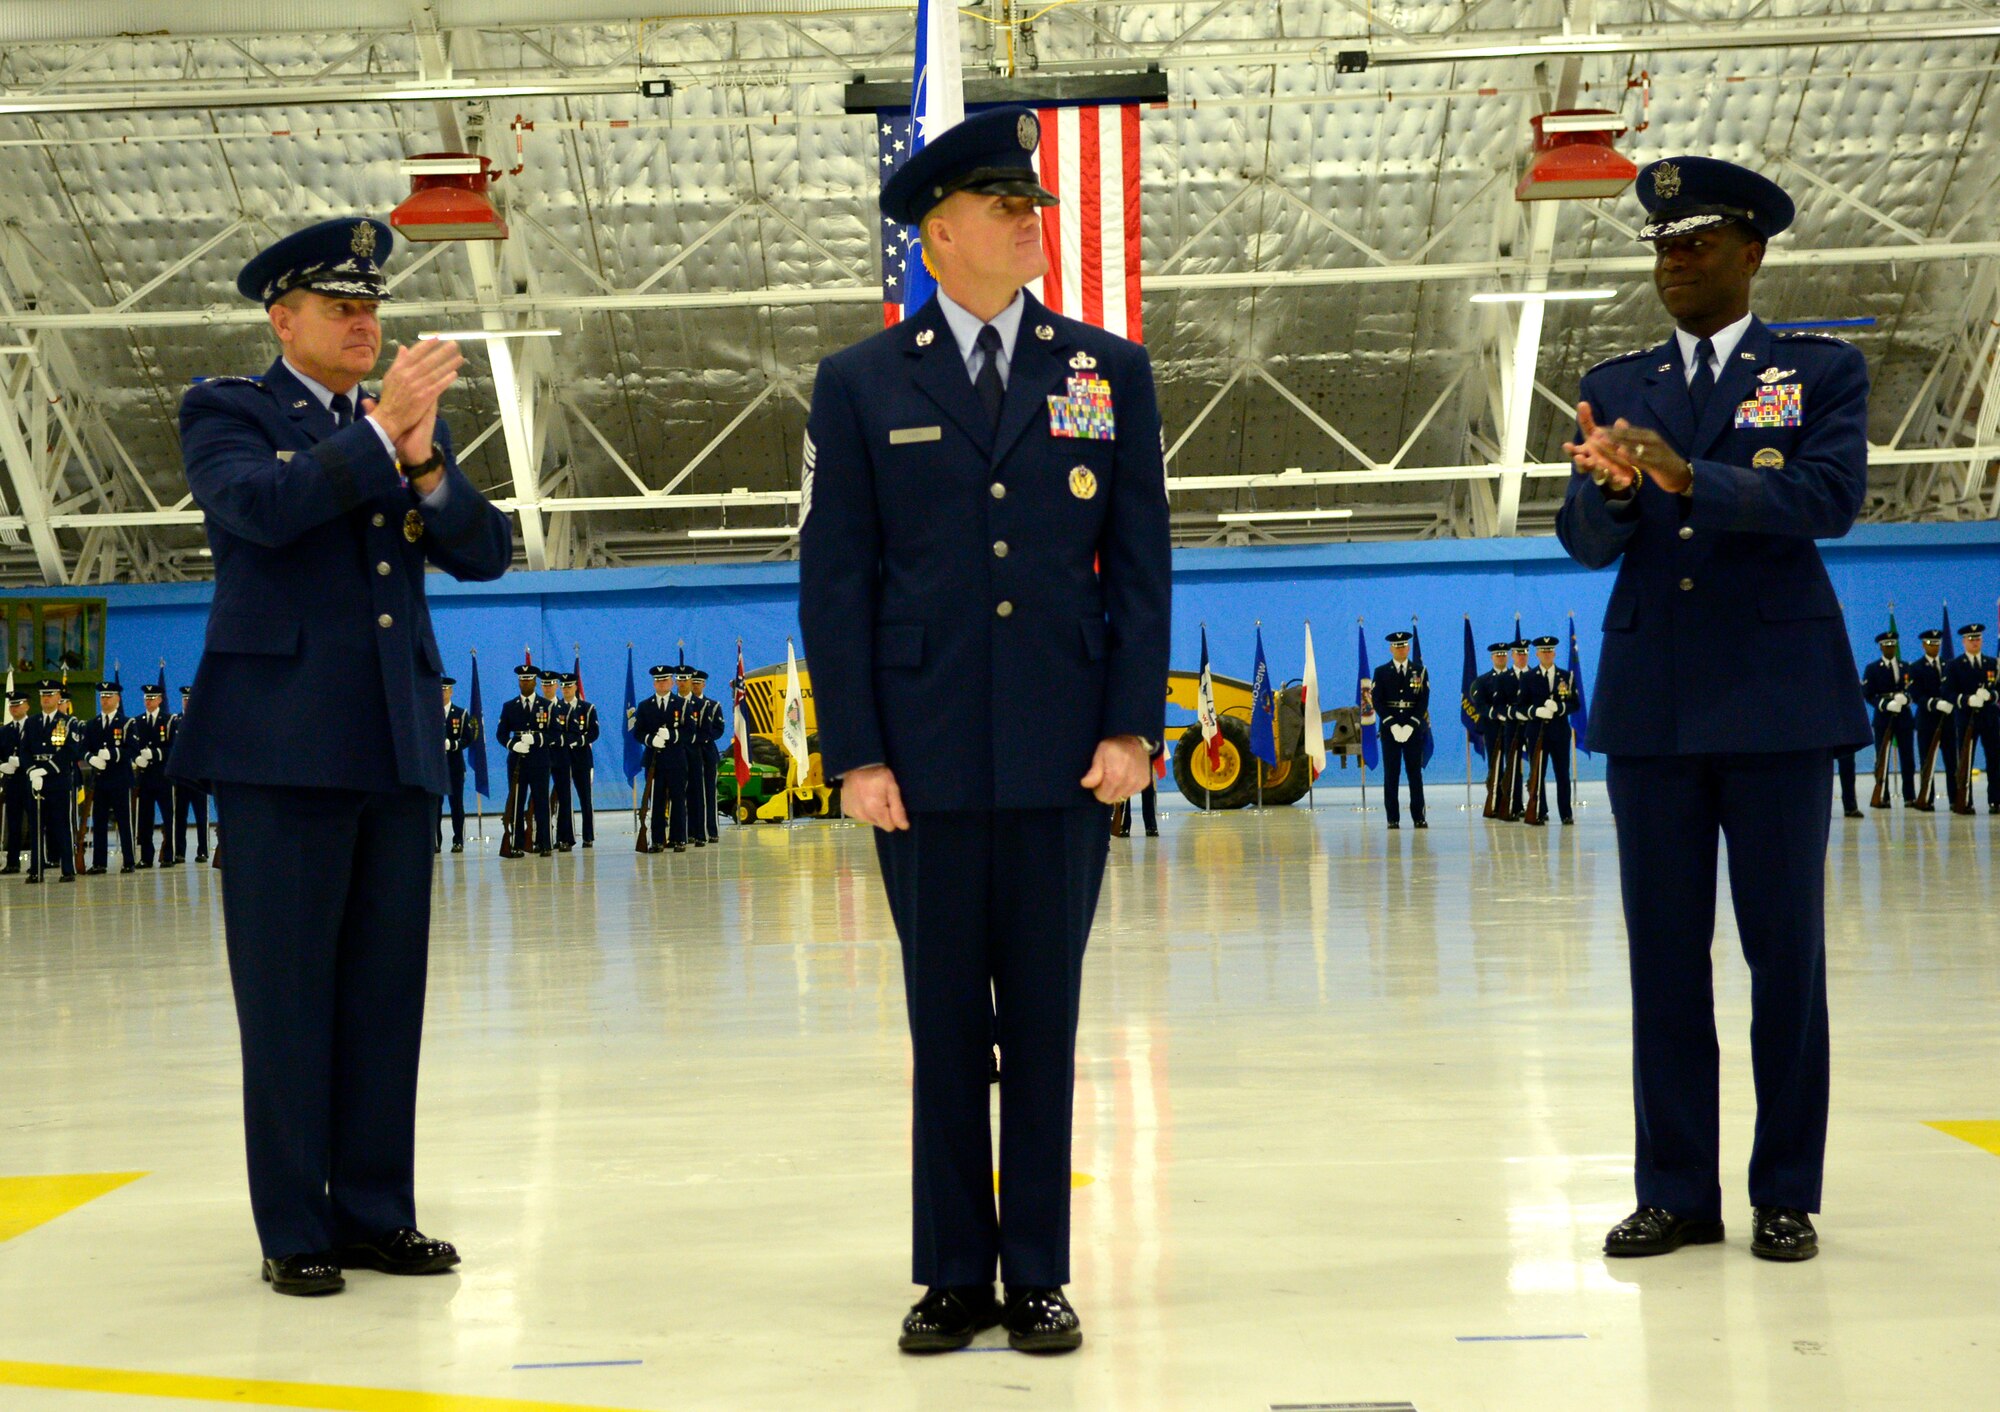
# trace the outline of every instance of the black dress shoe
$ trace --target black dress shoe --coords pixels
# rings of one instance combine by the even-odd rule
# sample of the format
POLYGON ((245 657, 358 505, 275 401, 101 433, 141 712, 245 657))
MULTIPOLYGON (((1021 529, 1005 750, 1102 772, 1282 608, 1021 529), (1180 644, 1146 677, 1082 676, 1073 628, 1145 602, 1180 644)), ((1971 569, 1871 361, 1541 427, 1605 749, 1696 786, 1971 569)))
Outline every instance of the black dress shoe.
POLYGON ((1388 830, 1393 831, 1399 830, 1400 826, 1397 821, 1389 821, 1386 826, 1388 830))
POLYGON ((198 851, 194 858, 195 863, 200 863, 209 861, 209 855, 207 851, 198 851))
POLYGON ((1154 828, 1155 829, 1145 829, 1145 837, 1158 837, 1159 833, 1158 829, 1154 828))
POLYGON ((574 845, 567 843, 560 843, 556 846, 558 851, 565 853, 574 851, 574 845))
POLYGON ((1419 819, 1414 822, 1413 827, 1417 829, 1428 829, 1427 820, 1419 819))
POLYGON ((1848 809, 1844 811, 1844 817, 1848 819, 1860 819, 1865 817, 1864 812, 1857 808, 1855 809, 1848 809))
POLYGON ((405 1228, 390 1232, 373 1240, 341 1246, 332 1257, 341 1268, 362 1268, 400 1276, 418 1276, 444 1273, 460 1263, 460 1255, 450 1243, 426 1237, 412 1229, 405 1228))
POLYGON ((677 853, 681 853, 686 851, 686 845, 683 843, 675 843, 671 845, 671 851, 677 853))
POLYGON ((462 842, 455 842, 451 847, 450 851, 455 854, 463 852, 464 846, 462 842))
POLYGON ((586 840, 582 842, 581 847, 585 849, 589 849, 594 847, 594 842, 591 840, 586 840))
POLYGON ((948 1352, 967 1347, 977 1334, 1001 1322, 1001 1310, 990 1284, 950 1287, 932 1286, 905 1317, 898 1343, 903 1352, 922 1354, 948 1352))
POLYGON ((25 879, 25 883, 29 885, 38 885, 43 882, 43 878, 40 873, 31 871, 25 879))
POLYGON ((553 849, 547 847, 543 847, 536 850, 538 857, 549 857, 553 856, 553 849))
POLYGON ((99 865, 94 865, 83 869, 84 875, 103 875, 107 871, 106 867, 99 865))
POLYGON ((1001 1320, 1007 1329, 1011 1349, 1028 1353, 1065 1353, 1080 1347, 1083 1341, 1080 1320, 1059 1287, 1010 1288, 1001 1320))
POLYGON ((275 1258, 266 1258, 262 1264, 262 1278, 276 1293, 294 1296, 317 1296, 337 1293, 344 1289, 345 1281, 340 1268, 331 1256, 320 1254, 304 1254, 275 1258))
POLYGON ((59 878, 59 882, 74 883, 77 879, 77 874, 73 871, 63 871, 59 878))
POLYGON ((2000 803, 1989 803, 1988 813, 1991 815, 2000 815, 2000 803))
POLYGON ((1934 804, 1915 802, 1911 802, 1909 806, 1913 811, 1929 813, 1935 812, 1935 808, 1934 804))
POLYGON ((691 840, 692 846, 698 848, 706 846, 708 840, 704 839, 695 839, 691 840))
POLYGON ((153 862, 143 860, 136 865, 138 869, 147 870, 151 870, 154 866, 153 862))
POLYGON ((1785 1262, 1796 1262, 1811 1259, 1818 1254, 1817 1235, 1807 1212, 1789 1208, 1759 1207, 1754 1210, 1752 1253, 1763 1259, 1785 1262))
POLYGON ((1641 1207, 1611 1230, 1605 1239, 1604 1254, 1611 1257, 1638 1257, 1670 1253, 1684 1245, 1718 1243, 1725 1237, 1722 1220, 1696 1220, 1684 1218, 1658 1207, 1641 1207))
POLYGON ((120 874, 128 874, 135 871, 135 864, 129 861, 122 863, 120 870, 120 874))

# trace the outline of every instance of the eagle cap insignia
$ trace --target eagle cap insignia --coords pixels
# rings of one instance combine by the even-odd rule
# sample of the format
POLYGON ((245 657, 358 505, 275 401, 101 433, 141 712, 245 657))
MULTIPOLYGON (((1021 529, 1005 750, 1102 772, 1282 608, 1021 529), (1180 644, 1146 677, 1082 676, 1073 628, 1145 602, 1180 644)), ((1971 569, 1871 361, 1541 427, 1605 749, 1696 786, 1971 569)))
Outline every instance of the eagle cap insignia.
POLYGON ((924 329, 916 334, 914 342, 917 347, 927 347, 931 345, 935 338, 934 330, 924 329))
POLYGON ((1678 167, 1671 162, 1661 162, 1654 168, 1652 186, 1656 197, 1665 200, 1669 200, 1679 195, 1682 188, 1682 176, 1678 167))
POLYGON ((1765 370, 1759 376, 1759 381, 1766 385, 1774 385, 1788 378, 1795 376, 1795 370, 1783 369, 1773 367, 1765 370))
POLYGON ((356 224, 351 235, 350 248, 354 255, 364 257, 373 257, 377 244, 377 234, 373 224, 367 221, 361 221, 356 224))
POLYGON ((1019 144, 1024 150, 1031 151, 1036 147, 1039 136, 1039 125, 1033 115, 1024 113, 1020 117, 1017 124, 1017 137, 1019 144))
POLYGON ((1079 351, 1070 359, 1069 366, 1074 370, 1085 370, 1094 369, 1097 365, 1097 360, 1086 352, 1079 351))

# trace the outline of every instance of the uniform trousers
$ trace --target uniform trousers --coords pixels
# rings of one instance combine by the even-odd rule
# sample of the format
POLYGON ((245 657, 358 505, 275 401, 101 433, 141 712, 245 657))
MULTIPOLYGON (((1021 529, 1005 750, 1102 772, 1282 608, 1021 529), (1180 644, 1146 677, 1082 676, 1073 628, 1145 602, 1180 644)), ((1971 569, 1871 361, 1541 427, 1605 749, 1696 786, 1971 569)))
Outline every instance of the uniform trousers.
POLYGON ((1976 712, 1961 712, 1956 724, 1959 731, 1972 733, 1973 749, 1964 751, 1964 735, 1960 736, 1966 778, 1962 783, 1969 804, 1971 800, 1970 768, 1976 752, 1982 759, 1985 771, 1987 803, 1991 806, 2000 806, 2000 770, 1996 770, 1996 760, 2000 760, 2000 708, 1990 706, 1976 712))
POLYGON ((593 793, 594 763, 590 746, 572 747, 569 752, 569 778, 577 799, 581 814, 581 838, 585 845, 594 845, 594 808, 593 793))
POLYGON ((45 864, 57 868, 65 877, 75 872, 75 861, 72 856, 74 837, 71 817, 70 800, 76 785, 74 777, 50 774, 38 796, 30 790, 30 836, 40 833, 39 847, 31 847, 29 869, 31 876, 39 876, 45 864))
POLYGON ((413 1189, 414 1124, 429 937, 435 797, 418 789, 372 792, 217 783, 217 803, 229 829, 230 858, 222 877, 225 934, 242 1044, 245 1121, 251 1204, 263 1253, 268 1257, 319 1252, 416 1224, 413 1189))
POLYGON ((1398 743, 1386 727, 1378 734, 1383 772, 1383 797, 1387 820, 1391 825, 1400 823, 1400 806, 1398 794, 1399 773, 1407 776, 1413 822, 1425 822, 1425 805, 1422 776, 1422 753, 1423 739, 1421 731, 1414 732, 1407 743, 1398 743))
POLYGON ((510 802, 513 813, 512 821, 513 843, 517 849, 531 846, 537 849, 551 847, 549 772, 547 759, 539 751, 524 755, 510 751, 509 765, 511 781, 510 802))
POLYGON ((555 820, 554 842, 574 847, 575 839, 570 772, 570 753, 566 746, 558 745, 551 748, 548 754, 551 799, 555 820))
POLYGON ((874 834, 887 895, 901 945, 914 1058, 912 1277, 917 1284, 954 1286, 991 1282, 996 1269, 1011 1286, 1058 1286, 1068 1282, 1074 1056, 1082 962, 1109 849, 1108 808, 1093 804, 1060 809, 911 812, 909 830, 874 834), (998 1210, 994 1198, 990 1095, 991 1046, 996 1030, 1002 1054, 998 1210))
POLYGON ((194 822, 197 837, 196 856, 205 857, 208 851, 208 792, 200 787, 178 783, 175 787, 176 805, 176 856, 187 857, 186 832, 191 815, 194 822))
POLYGON ((1711 963, 1715 916, 1718 838, 1726 841, 1731 900, 1751 980, 1751 1044, 1757 1115, 1749 1173, 1751 1204, 1817 1211, 1820 1205, 1829 1090, 1829 1052, 1824 933, 1824 880, 1832 784, 1826 751, 1609 758, 1606 780, 1616 825, 1633 1003, 1637 1199, 1689 1219, 1720 1219, 1718 1056, 1711 963))
POLYGON ((140 861, 149 867, 155 860, 154 824, 157 817, 159 831, 159 856, 162 863, 172 863, 177 856, 172 802, 173 790, 162 767, 157 765, 138 777, 136 822, 140 861))
POLYGON ((1857 750, 1843 750, 1834 753, 1835 768, 1839 777, 1841 798, 1844 812, 1853 813, 1859 811, 1856 789, 1856 764, 1857 750))
POLYGON ((131 787, 126 785, 107 785, 100 776, 92 791, 92 866, 98 868, 107 867, 110 829, 115 825, 122 863, 133 863, 131 787))
POLYGON ((651 843, 656 848, 664 844, 685 844, 687 840, 687 812, 685 807, 686 771, 685 752, 677 747, 669 746, 653 751, 654 758, 648 767, 653 771, 652 796, 651 843))
POLYGON ((1913 802, 1916 795, 1915 775, 1919 763, 1916 757, 1916 731, 1908 713, 1896 712, 1887 723, 1886 728, 1878 721, 1874 729, 1878 762, 1883 752, 1888 750, 1893 742, 1902 780, 1902 798, 1905 803, 1913 802))
POLYGON ((1950 715, 1932 709, 1924 712, 1919 731, 1919 767, 1921 771, 1927 761, 1933 801, 1941 793, 1947 800, 1955 794, 1957 777, 1956 732, 1950 715))
POLYGON ((682 797, 687 817, 686 832, 689 840, 711 841, 718 837, 714 799, 715 795, 715 762, 720 758, 711 746, 698 744, 685 749, 685 780, 682 797))
POLYGON ((464 790, 466 769, 463 750, 446 752, 447 778, 447 791, 440 799, 440 812, 434 834, 435 845, 442 847, 442 822, 445 809, 449 809, 452 827, 452 842, 455 847, 463 847, 465 819, 464 790))
MULTIPOLYGON (((1567 823, 1572 819, 1572 732, 1567 718, 1544 723, 1540 728, 1540 760, 1542 777, 1535 782, 1540 803, 1539 818, 1545 822, 1548 815, 1546 785, 1552 773, 1559 819, 1567 823)), ((1531 771, 1536 753, 1531 748, 1529 757, 1531 771)))
POLYGON ((26 770, 22 768, 13 776, 7 777, 4 787, 5 827, 5 865, 13 865, 20 854, 27 852, 33 845, 31 841, 31 828, 33 816, 31 792, 26 782, 26 770))

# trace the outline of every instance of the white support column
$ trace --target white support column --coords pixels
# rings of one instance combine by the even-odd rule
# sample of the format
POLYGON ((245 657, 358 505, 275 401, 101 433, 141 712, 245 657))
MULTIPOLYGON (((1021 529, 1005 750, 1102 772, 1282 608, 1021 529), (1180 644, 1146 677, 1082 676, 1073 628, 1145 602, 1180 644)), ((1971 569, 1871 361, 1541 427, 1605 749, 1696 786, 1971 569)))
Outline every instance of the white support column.
POLYGON ((31 395, 32 380, 24 366, 8 369, 6 406, 0 408, 0 456, 4 456, 15 499, 46 584, 59 586, 67 582, 61 548, 49 520, 49 503, 37 463, 22 429, 21 409, 24 398, 31 395))
MULTIPOLYGON (((1503 388, 1502 465, 1513 467, 1523 465, 1534 405, 1537 370, 1545 307, 1542 300, 1532 299, 1518 306, 1511 306, 1513 330, 1511 353, 1506 362, 1503 388)), ((1546 291, 1559 207, 1556 201, 1532 203, 1529 264, 1522 288, 1532 293, 1546 291)), ((1503 537, 1516 535, 1524 475, 1516 469, 1501 473, 1495 533, 1503 537)))
MULTIPOLYGON (((528 568, 539 571, 548 567, 545 526, 538 504, 541 498, 538 469, 533 456, 533 380, 521 380, 509 340, 490 340, 486 342, 511 473, 528 568)), ((500 330, 510 327, 508 316, 496 310, 499 297, 497 262, 491 242, 465 242, 477 299, 492 310, 481 316, 485 329, 500 330)))

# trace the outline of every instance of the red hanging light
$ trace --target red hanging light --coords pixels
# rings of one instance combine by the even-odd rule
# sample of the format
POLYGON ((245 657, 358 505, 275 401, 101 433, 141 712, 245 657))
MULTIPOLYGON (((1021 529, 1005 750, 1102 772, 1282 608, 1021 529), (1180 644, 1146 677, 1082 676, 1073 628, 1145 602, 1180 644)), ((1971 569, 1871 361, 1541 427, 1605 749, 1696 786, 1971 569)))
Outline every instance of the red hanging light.
POLYGON ((508 227, 486 192, 489 184, 498 177, 491 158, 467 153, 430 153, 411 158, 405 169, 411 174, 412 194, 391 212, 388 224, 405 239, 415 242, 458 240, 502 240, 508 236, 508 227))
POLYGON ((1565 110, 1533 116, 1534 151, 1515 191, 1516 200, 1595 199, 1618 196, 1635 179, 1639 167, 1613 148, 1613 137, 1628 127, 1622 116, 1603 110, 1565 110))

